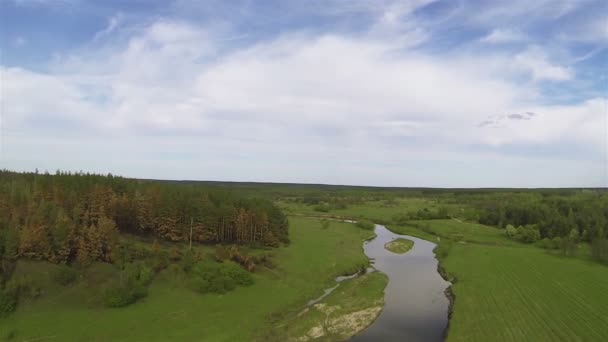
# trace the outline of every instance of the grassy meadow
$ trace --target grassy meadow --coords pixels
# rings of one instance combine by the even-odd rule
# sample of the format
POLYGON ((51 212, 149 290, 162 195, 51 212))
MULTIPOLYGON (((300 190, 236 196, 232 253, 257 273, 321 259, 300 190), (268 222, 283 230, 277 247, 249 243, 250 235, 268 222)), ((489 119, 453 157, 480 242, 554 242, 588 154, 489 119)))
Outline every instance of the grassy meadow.
MULTIPOLYGON (((27 276, 41 288, 37 298, 23 301, 16 312, 0 321, 0 339, 20 341, 38 339, 69 341, 116 341, 123 340, 154 341, 169 340, 192 341, 242 341, 261 338, 267 339, 267 332, 274 330, 276 324, 296 310, 301 310, 309 300, 322 294, 323 290, 334 285, 333 277, 354 272, 369 263, 362 250, 362 241, 373 236, 373 232, 360 229, 351 224, 332 222, 328 229, 322 229, 318 219, 295 217, 290 219, 290 245, 276 250, 277 269, 261 269, 254 274, 255 284, 249 287, 240 287, 227 294, 199 294, 187 288, 178 274, 170 268, 158 275, 149 287, 149 296, 139 302, 124 308, 111 309, 101 307, 96 299, 103 286, 103 280, 118 275, 117 271, 109 264, 95 264, 88 271, 87 275, 67 289, 54 284, 49 277, 53 266, 47 263, 28 261, 19 263, 15 276, 27 276)), ((381 299, 385 283, 376 279, 367 289, 370 300, 381 299)))
MULTIPOLYGON (((608 336, 608 267, 591 261, 589 257, 589 247, 581 243, 577 257, 564 257, 559 252, 542 249, 532 244, 524 244, 507 238, 505 230, 455 219, 439 220, 413 220, 403 224, 388 223, 388 228, 397 233, 415 236, 437 243, 436 253, 444 269, 453 282, 452 291, 455 298, 446 341, 604 341, 608 336)), ((383 214, 392 215, 405 211, 418 211, 423 202, 407 199, 398 201, 398 206, 384 208, 377 202, 372 202, 363 210, 357 211, 366 205, 354 206, 345 210, 331 210, 328 214, 375 219, 383 214), (408 208, 408 200, 413 206, 408 208)), ((314 213, 310 206, 300 206, 304 213, 314 213)), ((390 216, 379 221, 390 221, 390 216)), ((299 208, 294 205, 291 209, 295 211, 299 208)))
POLYGON ((408 197, 406 198, 397 198, 390 200, 375 200, 365 201, 364 203, 349 205, 345 208, 333 208, 326 212, 316 210, 317 205, 309 205, 287 201, 277 201, 277 205, 283 209, 286 213, 319 216, 332 216, 350 218, 362 218, 372 220, 376 222, 390 222, 395 215, 411 212, 415 212, 422 209, 436 210, 440 207, 444 207, 454 211, 458 210, 463 206, 447 203, 441 203, 436 200, 426 198, 408 197))

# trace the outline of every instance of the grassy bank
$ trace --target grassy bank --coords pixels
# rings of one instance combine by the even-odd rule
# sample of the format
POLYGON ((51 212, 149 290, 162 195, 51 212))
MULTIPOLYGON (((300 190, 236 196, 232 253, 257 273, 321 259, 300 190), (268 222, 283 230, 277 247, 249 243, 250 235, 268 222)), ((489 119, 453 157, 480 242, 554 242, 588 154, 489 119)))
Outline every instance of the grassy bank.
MULTIPOLYGON (((373 232, 362 230, 351 224, 334 222, 326 229, 322 229, 317 219, 291 218, 290 233, 291 245, 275 250, 277 269, 262 269, 254 274, 255 284, 249 287, 240 287, 225 295, 210 294, 200 295, 186 288, 179 279, 168 270, 161 274, 151 284, 148 297, 137 303, 124 308, 112 309, 104 308, 97 304, 96 298, 104 279, 115 274, 111 266, 102 264, 93 267, 90 274, 67 289, 57 287, 48 281, 48 264, 26 263, 18 273, 29 276, 31 280, 40 284, 40 295, 36 298, 23 302, 15 313, 0 320, 0 339, 26 340, 46 338, 50 340, 73 341, 173 340, 188 341, 238 341, 249 340, 260 332, 273 329, 279 320, 287 316, 296 308, 302 308, 308 300, 319 296, 324 289, 333 285, 335 276, 352 273, 367 265, 368 261, 362 250, 362 241, 372 236, 373 232)), ((381 295, 383 287, 373 286, 375 293, 381 295)))
POLYGON ((320 338, 324 341, 343 341, 354 335, 372 323, 380 313, 384 304, 384 296, 383 291, 388 282, 387 276, 379 272, 372 272, 358 277, 340 284, 338 288, 320 302, 286 316, 276 322, 272 330, 266 332, 263 339, 267 341, 306 341, 320 338))

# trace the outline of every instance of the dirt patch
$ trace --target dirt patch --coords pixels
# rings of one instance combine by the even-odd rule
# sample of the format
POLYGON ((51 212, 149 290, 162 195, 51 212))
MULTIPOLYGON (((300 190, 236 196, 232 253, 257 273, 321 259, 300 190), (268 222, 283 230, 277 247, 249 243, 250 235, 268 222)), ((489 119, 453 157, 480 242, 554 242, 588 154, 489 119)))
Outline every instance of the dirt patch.
POLYGON ((303 336, 296 340, 303 341, 313 340, 328 335, 336 336, 343 339, 347 339, 355 335, 370 325, 375 320, 382 310, 382 301, 377 301, 373 303, 379 305, 365 309, 348 313, 335 313, 341 310, 341 306, 331 306, 324 304, 316 304, 313 308, 325 314, 326 318, 322 325, 318 325, 313 327, 303 336))

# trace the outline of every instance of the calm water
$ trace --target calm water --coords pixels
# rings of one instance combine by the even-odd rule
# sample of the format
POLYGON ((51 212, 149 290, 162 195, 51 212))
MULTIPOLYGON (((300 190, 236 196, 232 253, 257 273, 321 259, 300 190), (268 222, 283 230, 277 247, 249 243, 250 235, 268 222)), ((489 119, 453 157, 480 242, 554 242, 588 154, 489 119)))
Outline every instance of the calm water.
POLYGON ((436 245, 428 241, 405 235, 394 234, 381 225, 376 225, 375 232, 378 237, 365 243, 364 248, 366 255, 374 261, 374 267, 383 272, 389 277, 389 282, 385 290, 385 305, 381 314, 375 322, 367 329, 351 339, 351 341, 431 341, 443 341, 445 328, 447 327, 449 302, 444 292, 451 283, 444 281, 437 271, 437 263, 433 251, 436 245), (384 244, 398 237, 406 238, 414 241, 414 247, 408 252, 404 254, 396 254, 384 249, 384 244))

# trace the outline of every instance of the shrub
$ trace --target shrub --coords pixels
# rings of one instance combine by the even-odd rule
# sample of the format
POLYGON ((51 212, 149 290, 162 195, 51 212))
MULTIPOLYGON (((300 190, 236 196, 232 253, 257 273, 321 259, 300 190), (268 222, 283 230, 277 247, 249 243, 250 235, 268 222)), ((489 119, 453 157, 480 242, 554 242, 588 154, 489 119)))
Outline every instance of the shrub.
POLYGON ((234 281, 238 285, 248 286, 253 284, 253 278, 251 274, 238 265, 234 263, 226 263, 222 268, 223 273, 234 281))
POLYGON ((72 283, 76 280, 78 276, 78 272, 74 269, 66 265, 61 265, 52 272, 51 276, 54 281, 58 284, 64 286, 70 285, 72 283))
POLYGON ((555 237, 551 240, 552 242, 553 249, 557 249, 561 248, 561 237, 557 236, 559 237, 555 237))
POLYGON ((507 236, 508 237, 512 239, 516 239, 518 232, 517 228, 511 225, 507 225, 505 232, 507 236))
POLYGON ((120 281, 111 282, 105 289, 103 293, 103 300, 105 305, 109 307, 123 307, 131 304, 147 296, 147 287, 152 280, 154 275, 153 268, 146 266, 141 263, 133 263, 125 265, 122 271, 120 281))
POLYGON ((521 242, 528 243, 532 243, 537 242, 540 238, 540 233, 536 226, 537 225, 532 225, 520 226, 516 228, 510 224, 506 226, 506 235, 510 238, 521 242))
POLYGON ((596 239, 592 242, 591 246, 592 250, 592 257, 597 261, 601 263, 608 264, 608 239, 596 239))
POLYGON ((517 228, 519 237, 519 240, 526 243, 532 243, 537 241, 540 240, 540 233, 538 229, 537 229, 535 225, 527 225, 524 227, 521 226, 517 228))
POLYGON ((183 257, 180 262, 182 270, 188 273, 191 271, 195 261, 194 254, 192 251, 189 250, 184 253, 183 257))
POLYGON ((365 220, 359 220, 358 222, 357 220, 356 226, 362 229, 367 230, 372 230, 374 229, 374 225, 372 222, 365 220))
POLYGON ((229 260, 231 256, 230 257, 230 253, 229 248, 223 245, 218 245, 215 250, 214 255, 215 260, 219 262, 223 262, 225 260, 229 260))
POLYGON ((411 220, 411 215, 408 213, 399 213, 401 214, 396 214, 392 217, 392 221, 396 224, 401 225, 406 225, 409 220, 411 220))
POLYGON ((323 220, 320 220, 322 230, 323 229, 328 229, 330 225, 330 221, 325 219, 321 219, 323 220))
POLYGON ((545 249, 550 249, 551 245, 551 240, 547 238, 544 238, 536 242, 536 246, 545 249))
POLYGON ((7 286, 6 288, 0 289, 0 317, 5 316, 15 311, 16 307, 17 307, 18 293, 17 289, 13 288, 7 286))
POLYGON ((223 293, 231 291, 238 285, 243 285, 247 286, 253 284, 253 278, 250 273, 242 269, 239 265, 232 262, 217 263, 215 262, 199 262, 194 265, 192 273, 193 274, 192 285, 195 290, 201 293, 223 293))
POLYGON ((325 204, 319 204, 321 205, 316 205, 314 208, 315 211, 322 212, 329 212, 331 208, 330 207, 329 205, 325 204))
POLYGON ((128 282, 133 282, 141 285, 146 286, 150 283, 154 275, 153 268, 149 267, 142 263, 133 263, 125 265, 122 276, 128 282))
POLYGON ((277 266, 273 259, 273 255, 271 254, 262 254, 261 256, 255 257, 254 263, 261 264, 268 268, 273 269, 277 266))
POLYGON ((122 284, 114 282, 105 288, 103 295, 104 304, 109 307, 123 307, 134 303, 138 300, 147 296, 147 288, 130 280, 122 284))

